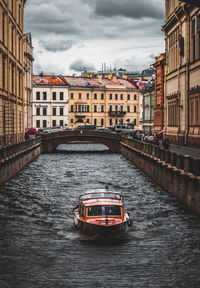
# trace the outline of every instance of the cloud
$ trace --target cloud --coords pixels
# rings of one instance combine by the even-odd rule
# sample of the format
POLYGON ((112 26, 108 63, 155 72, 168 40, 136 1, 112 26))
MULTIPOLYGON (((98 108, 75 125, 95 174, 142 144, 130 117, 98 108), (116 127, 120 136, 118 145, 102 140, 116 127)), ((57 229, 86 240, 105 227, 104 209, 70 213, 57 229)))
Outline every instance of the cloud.
POLYGON ((56 52, 59 51, 64 51, 69 50, 72 46, 76 44, 76 42, 72 40, 59 40, 52 38, 54 39, 40 40, 41 45, 48 51, 56 52))
POLYGON ((164 35, 161 31, 161 27, 164 22, 164 0, 72 0, 31 0, 26 2, 25 9, 25 32, 31 32, 32 36, 34 51, 34 72, 40 69, 47 73, 53 71, 55 74, 62 71, 66 74, 83 71, 84 67, 92 71, 97 69, 101 69, 101 63, 106 62, 108 66, 112 65, 120 59, 120 66, 133 68, 135 67, 143 69, 149 63, 150 59, 149 55, 163 52, 164 48, 164 35))
POLYGON ((85 70, 88 71, 90 71, 91 72, 96 70, 94 65, 90 63, 85 63, 84 60, 80 59, 78 59, 76 60, 69 65, 71 66, 69 66, 71 70, 73 70, 77 72, 81 72, 85 70))
POLYGON ((150 0, 125 0, 121 1, 117 0, 94 0, 90 1, 90 0, 88 2, 94 10, 94 12, 98 15, 106 17, 122 16, 135 19, 138 19, 146 17, 147 18, 152 18, 159 19, 163 18, 164 14, 164 5, 161 5, 161 2, 156 0, 148 1, 150 0))

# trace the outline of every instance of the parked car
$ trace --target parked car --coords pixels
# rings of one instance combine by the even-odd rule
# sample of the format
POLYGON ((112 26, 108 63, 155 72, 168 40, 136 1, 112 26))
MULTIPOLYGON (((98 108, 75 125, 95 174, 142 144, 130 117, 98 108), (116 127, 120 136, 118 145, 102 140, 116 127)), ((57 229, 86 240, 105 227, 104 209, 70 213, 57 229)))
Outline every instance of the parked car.
POLYGON ((51 133, 56 132, 64 131, 64 128, 61 126, 53 126, 55 127, 51 127, 49 128, 47 133, 51 133))
POLYGON ((96 126, 95 125, 91 125, 87 124, 89 125, 80 125, 74 128, 76 130, 95 130, 96 128, 96 126))
POLYGON ((38 134, 38 132, 36 128, 28 128, 27 130, 26 128, 25 135, 31 136, 29 135, 34 135, 38 134))
POLYGON ((133 133, 134 129, 130 127, 131 126, 124 124, 126 125, 116 125, 114 126, 115 130, 115 132, 120 133, 126 134, 130 134, 133 133))
POLYGON ((106 128, 113 132, 115 131, 115 128, 112 126, 107 126, 109 127, 104 127, 106 128))
POLYGON ((95 131, 104 132, 112 133, 113 132, 109 129, 105 127, 99 127, 95 129, 97 130, 95 131))

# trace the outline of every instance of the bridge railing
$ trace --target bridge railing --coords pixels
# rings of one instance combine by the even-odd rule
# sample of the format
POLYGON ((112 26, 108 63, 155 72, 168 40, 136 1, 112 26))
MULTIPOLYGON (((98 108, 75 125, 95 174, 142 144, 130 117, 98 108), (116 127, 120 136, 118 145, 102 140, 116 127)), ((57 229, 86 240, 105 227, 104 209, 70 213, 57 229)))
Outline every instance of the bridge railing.
POLYGON ((168 164, 177 168, 178 169, 182 170, 186 173, 190 173, 195 175, 196 176, 200 176, 200 159, 194 158, 188 155, 184 155, 173 152, 149 143, 147 143, 137 140, 124 137, 122 137, 121 144, 133 149, 141 153, 143 153, 149 155, 150 157, 154 157, 168 164))
POLYGON ((41 139, 40 137, 36 137, 36 138, 21 142, 20 142, 16 144, 5 146, 1 148, 0 146, 0 161, 6 160, 6 159, 10 158, 18 153, 19 153, 32 147, 33 147, 38 144, 41 143, 41 139))
POLYGON ((82 129, 84 130, 71 130, 56 132, 44 134, 41 135, 42 139, 43 140, 47 140, 55 138, 71 137, 78 136, 82 137, 80 136, 102 137, 115 139, 120 141, 121 137, 121 134, 116 133, 99 131, 91 130, 86 130, 82 129))

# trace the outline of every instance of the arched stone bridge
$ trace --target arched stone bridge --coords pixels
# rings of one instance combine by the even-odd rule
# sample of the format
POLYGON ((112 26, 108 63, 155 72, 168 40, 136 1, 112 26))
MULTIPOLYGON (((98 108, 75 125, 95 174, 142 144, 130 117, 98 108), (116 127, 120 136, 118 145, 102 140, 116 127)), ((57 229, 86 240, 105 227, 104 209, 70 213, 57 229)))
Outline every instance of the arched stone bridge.
POLYGON ((104 144, 106 146, 114 153, 119 153, 120 151, 120 147, 121 135, 116 133, 98 131, 88 130, 70 130, 68 131, 64 131, 52 133, 44 134, 42 136, 42 153, 49 153, 53 151, 57 148, 58 145, 63 144, 67 144, 75 141, 76 142, 92 142, 104 144))

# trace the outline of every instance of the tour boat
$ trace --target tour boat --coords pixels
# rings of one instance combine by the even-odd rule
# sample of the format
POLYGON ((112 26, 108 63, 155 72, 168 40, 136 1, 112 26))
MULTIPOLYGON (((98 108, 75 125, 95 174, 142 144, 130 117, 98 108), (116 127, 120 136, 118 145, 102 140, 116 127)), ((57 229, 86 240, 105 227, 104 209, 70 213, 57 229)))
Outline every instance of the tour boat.
POLYGON ((78 204, 74 207, 73 211, 74 215, 74 222, 78 229, 85 234, 95 235, 96 234, 119 233, 125 231, 126 225, 130 227, 132 224, 129 213, 124 211, 124 198, 122 194, 118 192, 113 192, 106 189, 94 189, 96 190, 91 190, 81 195, 80 195, 78 204))

